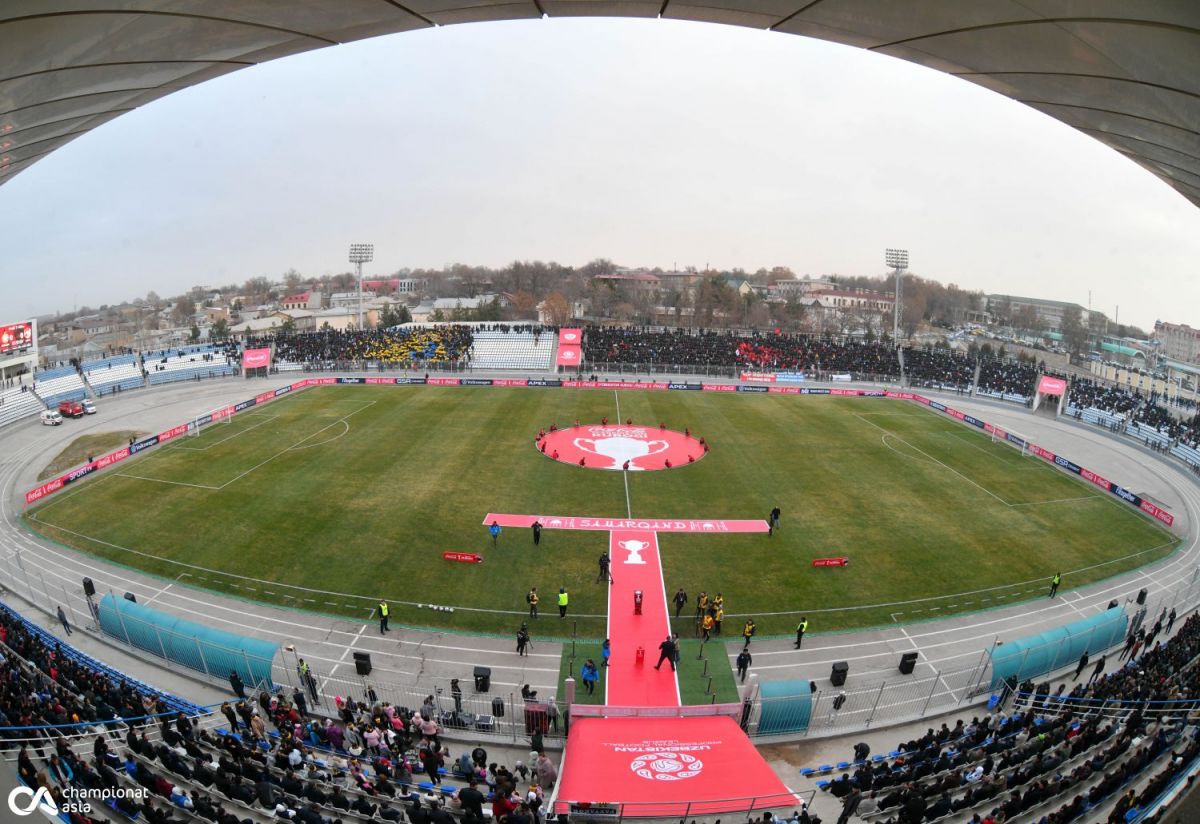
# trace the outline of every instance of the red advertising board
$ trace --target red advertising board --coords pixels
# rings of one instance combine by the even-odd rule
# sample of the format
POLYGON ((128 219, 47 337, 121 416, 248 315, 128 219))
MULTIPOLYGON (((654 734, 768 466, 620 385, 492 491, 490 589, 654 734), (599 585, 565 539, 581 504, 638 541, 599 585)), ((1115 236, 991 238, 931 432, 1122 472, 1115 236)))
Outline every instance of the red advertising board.
POLYGON ((1080 474, 1084 479, 1098 486, 1107 491, 1111 489, 1111 484, 1106 478, 1085 468, 1082 468, 1080 474))
POLYGON ((186 433, 188 430, 188 424, 181 424, 158 434, 159 444, 175 438, 186 433))
POLYGON ((575 346, 581 346, 582 342, 582 330, 579 328, 562 328, 559 332, 559 339, 560 345, 575 346))
POLYGON ((1034 454, 1052 463, 1055 461, 1055 453, 1040 446, 1035 444, 1029 444, 1028 446, 1030 451, 1034 454))
POLYGON ((269 347, 267 348, 246 349, 243 353, 242 364, 245 369, 252 369, 269 367, 271 360, 271 351, 269 347))
POLYGON ((1044 375, 1040 379, 1037 391, 1044 394, 1050 395, 1061 396, 1066 391, 1066 381, 1059 378, 1044 375))
POLYGON ((764 382, 773 383, 777 380, 775 373, 770 372, 744 371, 740 375, 741 381, 754 382, 764 382))
POLYGON ((477 553, 447 551, 442 553, 443 559, 453 561, 465 563, 482 563, 484 559, 482 555, 477 553))
POLYGON ((582 361, 582 348, 578 345, 572 345, 560 344, 557 355, 556 361, 556 365, 561 366, 565 366, 578 367, 582 361))
POLYGON ((726 392, 737 392, 737 386, 733 384, 703 384, 702 389, 703 391, 726 392))
POLYGON ((831 557, 829 558, 818 558, 812 560, 812 567, 843 567, 849 564, 849 557, 831 557))

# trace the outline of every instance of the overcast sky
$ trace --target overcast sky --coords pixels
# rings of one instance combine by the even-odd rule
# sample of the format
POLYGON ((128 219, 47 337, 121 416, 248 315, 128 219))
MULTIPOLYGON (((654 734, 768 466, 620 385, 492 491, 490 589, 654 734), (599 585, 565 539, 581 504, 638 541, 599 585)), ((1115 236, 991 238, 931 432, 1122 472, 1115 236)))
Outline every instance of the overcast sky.
POLYGON ((375 272, 459 262, 499 266, 519 257, 579 265, 602 255, 625 265, 744 267, 787 265, 799 274, 881 274, 884 247, 908 247, 914 273, 970 288, 1075 301, 1119 316, 1148 328, 1156 318, 1200 324, 1200 212, 1162 182, 1099 143, 1031 109, 965 82, 888 57, 789 35, 677 21, 565 19, 445 27, 334 47, 234 73, 144 107, 77 140, 1 186, 0 323, 35 314, 231 282, 297 269, 308 276, 347 271, 346 246, 354 240, 376 243, 375 272))

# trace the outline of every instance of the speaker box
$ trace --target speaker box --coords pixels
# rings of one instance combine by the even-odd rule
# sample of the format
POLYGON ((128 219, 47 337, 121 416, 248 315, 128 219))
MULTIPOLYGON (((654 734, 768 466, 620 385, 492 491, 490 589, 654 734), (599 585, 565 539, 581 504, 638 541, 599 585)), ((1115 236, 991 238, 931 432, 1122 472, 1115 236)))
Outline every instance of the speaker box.
POLYGON ((126 592, 123 597, 130 602, 137 603, 135 595, 131 592, 126 592))
POLYGON ((1113 609, 1119 607, 1119 601, 1115 599, 1109 602, 1107 609, 1113 609))
POLYGON ((1137 596, 1136 603, 1139 605, 1145 605, 1147 598, 1148 593, 1146 588, 1142 588, 1139 592, 1137 596))
POLYGON ((914 651, 905 653, 900 657, 899 670, 902 674, 912 674, 918 659, 919 653, 914 651))
POLYGON ((490 688, 490 684, 491 668, 482 666, 476 666, 473 671, 474 683, 476 692, 488 692, 490 688))
POLYGON ((848 673, 848 662, 838 662, 833 664, 830 679, 832 686, 844 686, 848 673))
POLYGON ((96 592, 92 579, 85 577, 82 582, 83 584, 83 589, 87 597, 93 597, 96 592))
POLYGON ((354 651, 353 656, 356 672, 359 676, 365 676, 370 674, 372 670, 372 664, 368 653, 354 651))

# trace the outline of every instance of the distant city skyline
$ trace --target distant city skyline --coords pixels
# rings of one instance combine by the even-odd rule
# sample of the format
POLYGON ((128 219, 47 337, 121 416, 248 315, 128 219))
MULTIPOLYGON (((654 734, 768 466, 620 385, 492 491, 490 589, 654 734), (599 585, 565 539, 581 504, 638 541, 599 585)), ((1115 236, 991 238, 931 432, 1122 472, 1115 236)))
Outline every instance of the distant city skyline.
POLYGON ((1087 304, 1149 331, 1156 318, 1200 327, 1200 211, 1151 175, 1089 137, 1015 102, 946 75, 865 51, 769 32, 662 20, 541 20, 438 28, 322 50, 221 77, 123 116, 47 157, 0 188, 0 223, 8 240, 0 269, 1 321, 132 299, 153 290, 165 295, 296 270, 309 277, 349 271, 345 247, 358 240, 376 243, 372 274, 458 262, 499 267, 515 259, 553 260, 577 266, 602 256, 628 266, 790 267, 797 274, 882 275, 884 247, 909 248, 913 274, 987 293, 1009 293, 1087 304))

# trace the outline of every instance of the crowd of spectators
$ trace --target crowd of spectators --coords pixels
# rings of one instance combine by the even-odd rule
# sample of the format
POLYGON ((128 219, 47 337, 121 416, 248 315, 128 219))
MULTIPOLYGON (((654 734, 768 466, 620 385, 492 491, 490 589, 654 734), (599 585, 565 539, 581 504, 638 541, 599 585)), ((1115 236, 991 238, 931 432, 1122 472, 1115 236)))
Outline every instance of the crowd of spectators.
POLYGON ((1034 363, 984 357, 978 360, 959 350, 929 347, 925 348, 906 348, 903 353, 905 375, 912 386, 969 391, 974 384, 979 391, 994 394, 1018 396, 1024 398, 1032 396, 1038 375, 1038 368, 1034 363), (978 362, 978 378, 976 383, 976 366, 978 362))
POLYGON ((588 328, 585 333, 584 348, 585 361, 600 369, 605 364, 659 364, 686 367, 708 366, 783 371, 821 372, 893 377, 899 375, 899 364, 894 351, 888 344, 847 339, 784 334, 772 335, 738 335, 723 331, 655 330, 636 328, 588 328))
MULTIPOLYGON (((1145 395, 1136 389, 1104 384, 1085 378, 1077 378, 1071 382, 1068 399, 1069 404, 1077 409, 1092 408, 1119 418, 1140 428, 1145 427, 1174 442, 1182 443, 1193 448, 1200 448, 1200 414, 1194 414, 1184 419, 1176 418, 1162 403, 1163 399, 1155 390, 1145 395)), ((1186 404, 1177 404, 1188 408, 1186 404)))
POLYGON ((373 361, 390 364, 456 363, 469 361, 472 342, 472 328, 464 325, 440 325, 436 326, 367 330, 329 330, 305 333, 278 334, 272 337, 249 339, 245 348, 264 347, 275 344, 275 361, 309 364, 324 364, 357 361, 373 361))

